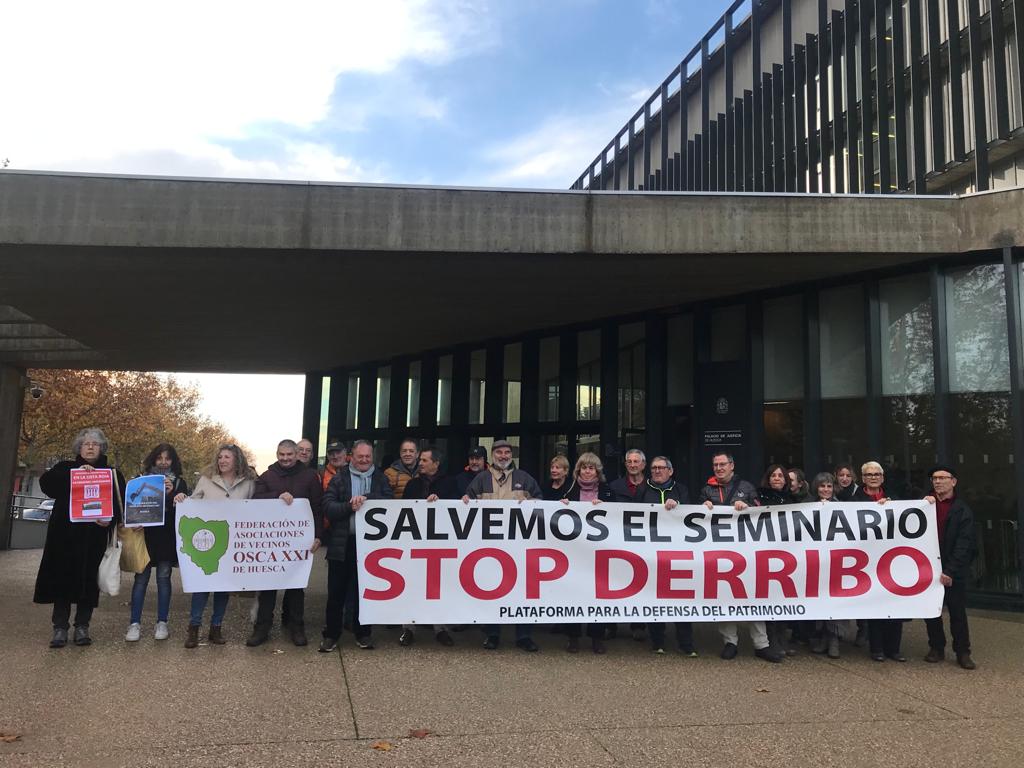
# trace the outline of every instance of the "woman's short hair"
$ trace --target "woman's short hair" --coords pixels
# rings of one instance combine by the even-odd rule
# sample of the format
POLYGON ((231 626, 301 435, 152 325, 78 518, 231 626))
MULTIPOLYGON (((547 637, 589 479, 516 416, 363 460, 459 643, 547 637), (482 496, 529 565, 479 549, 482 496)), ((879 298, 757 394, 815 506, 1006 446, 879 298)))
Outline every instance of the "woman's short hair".
POLYGON ((777 463, 769 465, 765 471, 761 481, 760 487, 765 488, 770 488, 770 480, 773 473, 777 470, 781 470, 783 475, 784 483, 784 487, 789 485, 789 480, 786 468, 777 463))
POLYGON ((106 454, 109 446, 108 441, 104 433, 100 428, 93 427, 83 429, 77 434, 72 443, 72 450, 76 457, 80 454, 81 448, 84 442, 91 440, 100 443, 100 449, 102 454, 106 454))
POLYGON ((871 471, 882 473, 884 476, 884 470, 880 463, 873 461, 867 461, 861 467, 861 476, 871 471))
POLYGON ((851 463, 844 462, 836 465, 834 472, 835 477, 838 478, 839 473, 844 469, 850 472, 854 483, 859 483, 859 478, 856 469, 851 463))
POLYGON ((246 479, 255 479, 256 474, 240 447, 234 444, 220 444, 213 456, 212 462, 204 469, 202 474, 209 478, 219 475, 218 458, 222 451, 228 451, 233 455, 235 466, 234 468, 236 476, 246 479))
POLYGON ((550 466, 554 466, 556 465, 560 467, 568 474, 571 468, 568 460, 563 454, 558 454, 552 458, 550 462, 550 466))
POLYGON ((171 471, 178 477, 182 476, 182 467, 180 459, 174 447, 168 443, 162 443, 158 445, 148 454, 143 463, 143 471, 149 473, 155 466, 155 462, 163 453, 167 453, 171 461, 171 471))
POLYGON ((605 477, 603 471, 603 465, 600 459, 595 453, 589 452, 585 452, 578 457, 573 474, 578 481, 581 468, 588 466, 592 466, 597 470, 599 482, 605 482, 605 477))
POLYGON ((825 484, 831 484, 835 490, 836 483, 836 479, 830 472, 819 472, 814 477, 811 483, 811 490, 814 497, 818 498, 818 489, 825 484))

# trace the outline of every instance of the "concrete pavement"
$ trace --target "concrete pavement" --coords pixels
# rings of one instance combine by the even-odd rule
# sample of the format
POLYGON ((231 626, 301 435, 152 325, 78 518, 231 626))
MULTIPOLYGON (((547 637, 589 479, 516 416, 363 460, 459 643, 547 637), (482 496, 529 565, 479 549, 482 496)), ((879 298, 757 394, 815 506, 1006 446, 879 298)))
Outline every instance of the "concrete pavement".
MULTIPOLYGON (((563 652, 564 638, 538 628, 539 654, 525 654, 512 647, 509 630, 499 652, 483 651, 477 630, 457 633, 455 649, 438 647, 429 631, 421 631, 413 648, 399 647, 396 630, 378 630, 376 651, 359 651, 347 633, 338 653, 323 655, 315 651, 324 602, 323 588, 311 589, 306 602, 311 647, 298 650, 276 632, 267 646, 245 648, 250 600, 232 598, 225 627, 229 645, 183 649, 188 599, 177 591, 172 605, 170 641, 154 642, 155 583, 151 585, 140 643, 125 644, 130 580, 125 578, 121 597, 103 599, 92 623, 93 647, 49 650, 49 607, 30 603, 39 551, 0 552, 0 733, 20 736, 14 743, 0 743, 0 768, 43 765, 94 766, 324 765, 423 766, 788 765, 1019 766, 1024 745, 1024 626, 1017 617, 988 612, 971 615, 977 672, 963 672, 952 662, 932 666, 920 660, 927 650, 923 622, 908 624, 903 647, 911 662, 874 664, 863 650, 844 645, 842 659, 834 661, 804 653, 777 666, 755 660, 742 633, 740 658, 730 663, 716 658, 721 645, 712 626, 698 625, 699 659, 658 656, 628 638, 611 641, 603 658, 584 651, 574 657, 563 652), (415 728, 431 731, 424 739, 409 736, 415 728)), ((312 583, 322 586, 325 572, 319 559, 312 583)))

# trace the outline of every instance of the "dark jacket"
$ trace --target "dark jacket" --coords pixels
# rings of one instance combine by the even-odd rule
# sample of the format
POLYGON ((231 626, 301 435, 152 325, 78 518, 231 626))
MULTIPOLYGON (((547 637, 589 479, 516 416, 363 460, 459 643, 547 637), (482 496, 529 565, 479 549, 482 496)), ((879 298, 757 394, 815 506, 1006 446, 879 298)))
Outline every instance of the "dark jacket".
POLYGON ((468 488, 471 483, 480 472, 486 471, 486 468, 479 471, 473 471, 468 468, 455 476, 454 480, 456 489, 456 497, 460 498, 465 495, 468 488))
POLYGON ((440 473, 432 478, 419 474, 408 482, 405 487, 402 499, 427 499, 430 495, 435 494, 441 499, 453 500, 462 497, 458 494, 454 478, 440 473))
MULTIPOLYGON (((602 502, 614 502, 614 494, 609 484, 602 481, 598 487, 598 499, 602 502)), ((562 498, 575 502, 580 501, 580 486, 574 480, 562 498)))
POLYGON ((840 488, 836 485, 835 497, 837 501, 845 502, 854 500, 854 496, 861 486, 854 481, 851 485, 845 488, 840 488))
POLYGON ((715 476, 711 476, 701 491, 698 497, 698 503, 708 501, 717 506, 731 506, 737 501, 742 501, 749 506, 754 506, 760 503, 757 491, 751 483, 734 475, 731 482, 723 485, 719 484, 715 476))
POLYGON ((945 527, 944 537, 939 541, 942 572, 956 579, 966 579, 969 575, 970 566, 977 554, 976 534, 973 513, 969 506, 958 496, 954 500, 950 508, 945 527))
POLYGON ((674 499, 680 504, 690 504, 690 499, 687 487, 673 479, 664 488, 660 488, 648 479, 638 489, 637 495, 632 499, 638 503, 649 503, 663 505, 669 498, 674 499))
MULTIPOLYGON (((324 534, 326 538, 322 540, 328 560, 344 561, 349 538, 354 528, 352 507, 350 502, 352 497, 352 477, 349 470, 336 473, 323 496, 323 514, 327 524, 324 534)), ((371 487, 366 499, 374 500, 393 499, 393 493, 389 480, 379 468, 375 468, 371 480, 371 487)))
POLYGON ((33 602, 38 603, 70 602, 78 605, 94 607, 98 605, 99 595, 97 572, 107 546, 109 533, 121 519, 125 486, 124 476, 115 468, 114 520, 108 528, 89 522, 72 523, 69 518, 70 498, 70 471, 87 463, 97 469, 109 468, 106 455, 88 463, 79 456, 73 461, 62 461, 42 475, 39 481, 40 489, 54 500, 34 591, 33 602))
POLYGON ((628 481, 628 475, 616 479, 609 485, 612 491, 616 502, 630 502, 635 500, 636 496, 642 489, 646 479, 637 488, 635 492, 631 490, 628 481))
POLYGON ((257 478, 252 499, 276 499, 283 493, 288 492, 295 498, 308 499, 312 511, 315 529, 314 536, 323 543, 323 516, 321 507, 323 494, 321 482, 316 470, 309 468, 299 461, 287 469, 276 462, 257 478))
POLYGON ((551 501, 557 501, 565 498, 575 484, 571 477, 566 477, 563 482, 558 488, 554 488, 549 479, 541 488, 541 499, 551 501))
POLYGON ((767 506, 786 505, 794 501, 792 496, 788 490, 776 490, 769 487, 762 487, 757 490, 760 503, 767 506))
POLYGON ((149 526, 142 529, 152 565, 162 562, 170 561, 175 568, 178 563, 175 528, 176 515, 175 510, 174 497, 179 493, 189 494, 189 489, 182 477, 176 477, 172 492, 166 495, 164 524, 160 526, 149 526))

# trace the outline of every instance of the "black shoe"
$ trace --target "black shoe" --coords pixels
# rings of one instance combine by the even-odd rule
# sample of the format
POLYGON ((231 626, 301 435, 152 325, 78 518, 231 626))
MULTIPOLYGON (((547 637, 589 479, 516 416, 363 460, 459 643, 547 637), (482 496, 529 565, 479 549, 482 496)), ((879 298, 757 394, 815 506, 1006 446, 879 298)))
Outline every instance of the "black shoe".
POLYGON ((484 641, 483 648, 487 650, 494 650, 498 648, 500 641, 499 637, 495 636, 487 636, 484 641))
POLYGON ((356 643, 357 647, 363 650, 374 650, 374 645, 371 636, 365 636, 356 638, 356 643))
POLYGON ((304 626, 292 624, 290 628, 290 633, 293 644, 298 647, 303 647, 308 645, 308 640, 303 627, 304 626))
POLYGON ((737 645, 733 643, 726 643, 721 651, 720 658, 724 660, 732 660, 737 656, 738 650, 737 645))
POLYGON ((539 651, 539 648, 532 638, 524 637, 516 641, 516 646, 522 650, 528 652, 535 652, 539 651))
POLYGON ((784 655, 779 653, 771 648, 767 646, 766 648, 756 649, 754 655, 758 658, 773 663, 780 663, 784 660, 784 655))
POLYGON ((894 661, 901 662, 906 662, 907 658, 899 652, 895 652, 897 653, 885 654, 888 658, 894 661))
POLYGON ((66 646, 68 639, 68 630, 63 628, 54 628, 53 636, 49 644, 49 648, 62 648, 66 646))
POLYGON ((337 640, 332 638, 324 637, 319 644, 318 652, 323 653, 330 653, 336 650, 337 646, 337 640))
POLYGON ((89 627, 87 624, 74 627, 73 641, 76 646, 86 646, 91 645, 92 641, 89 632, 89 627))
POLYGON ((414 632, 410 629, 404 629, 398 640, 400 645, 406 647, 413 645, 415 638, 414 632))
POLYGON ((880 662, 885 662, 885 655, 882 653, 871 653, 870 657, 873 661, 880 662))
POLYGON ((644 642, 647 638, 647 634, 644 628, 633 628, 631 632, 632 639, 637 642, 644 642))
POLYGON ((601 655, 606 653, 606 647, 604 641, 598 638, 592 638, 592 649, 595 654, 601 655))
POLYGON ((269 638, 269 630, 261 627, 262 628, 254 628, 252 633, 246 641, 246 646, 251 647, 256 647, 265 643, 269 638))
POLYGON ((690 646, 691 647, 682 647, 678 649, 680 654, 686 657, 691 658, 697 658, 699 655, 694 647, 690 646))
POLYGON ((606 627, 605 636, 607 640, 617 639, 618 634, 618 624, 612 624, 606 627))
POLYGON ((945 657, 945 654, 943 649, 930 648, 928 654, 924 657, 924 661, 930 663, 938 663, 944 661, 945 657))
POLYGON ((866 627, 858 627, 854 642, 854 647, 862 647, 868 643, 868 635, 866 627))
POLYGON ((958 654, 957 661, 960 667, 966 670, 976 670, 976 664, 971 657, 970 652, 965 654, 958 654))
POLYGON ((452 647, 454 644, 454 640, 447 631, 442 629, 436 633, 435 638, 440 645, 447 647, 452 647))

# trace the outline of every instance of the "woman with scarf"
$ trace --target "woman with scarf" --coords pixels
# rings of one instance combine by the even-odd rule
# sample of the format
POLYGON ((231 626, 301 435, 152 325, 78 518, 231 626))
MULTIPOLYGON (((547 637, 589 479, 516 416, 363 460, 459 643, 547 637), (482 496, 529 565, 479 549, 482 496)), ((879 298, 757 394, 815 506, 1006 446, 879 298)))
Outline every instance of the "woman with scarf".
POLYGON ((150 561, 141 573, 135 574, 130 606, 130 622, 125 637, 126 642, 137 642, 141 635, 141 621, 145 598, 153 568, 156 567, 158 601, 157 620, 154 630, 154 640, 166 640, 169 634, 168 623, 171 595, 171 571, 177 564, 175 524, 175 496, 188 493, 188 488, 182 477, 182 466, 175 448, 169 444, 163 443, 153 449, 143 463, 143 475, 162 475, 164 479, 165 509, 163 525, 142 528, 150 561))
MULTIPOLYGON (((614 501, 614 495, 604 476, 602 462, 596 454, 587 452, 580 455, 575 466, 572 483, 565 490, 562 501, 567 504, 571 502, 589 503, 595 505, 614 501)), ((591 623, 586 625, 586 635, 591 638, 593 653, 598 654, 606 653, 604 638, 606 631, 606 625, 602 623, 591 623)), ((582 624, 570 624, 565 626, 568 639, 566 650, 570 653, 577 653, 579 649, 579 639, 582 634, 582 624)), ((563 457, 557 457, 552 462, 552 468, 557 459, 563 457)), ((563 480, 563 487, 567 484, 563 480)))
POLYGON ((108 543, 110 521, 71 522, 70 515, 71 469, 95 470, 112 468, 114 478, 114 522, 121 521, 125 483, 125 479, 118 469, 110 467, 107 455, 108 441, 101 429, 87 428, 78 433, 72 444, 73 460, 59 462, 41 476, 39 483, 41 490, 54 500, 34 591, 33 603, 53 604, 52 617, 53 632, 50 648, 63 648, 67 644, 72 605, 75 605, 73 641, 75 645, 88 646, 92 642, 89 632, 91 617, 99 599, 97 572, 108 543))

